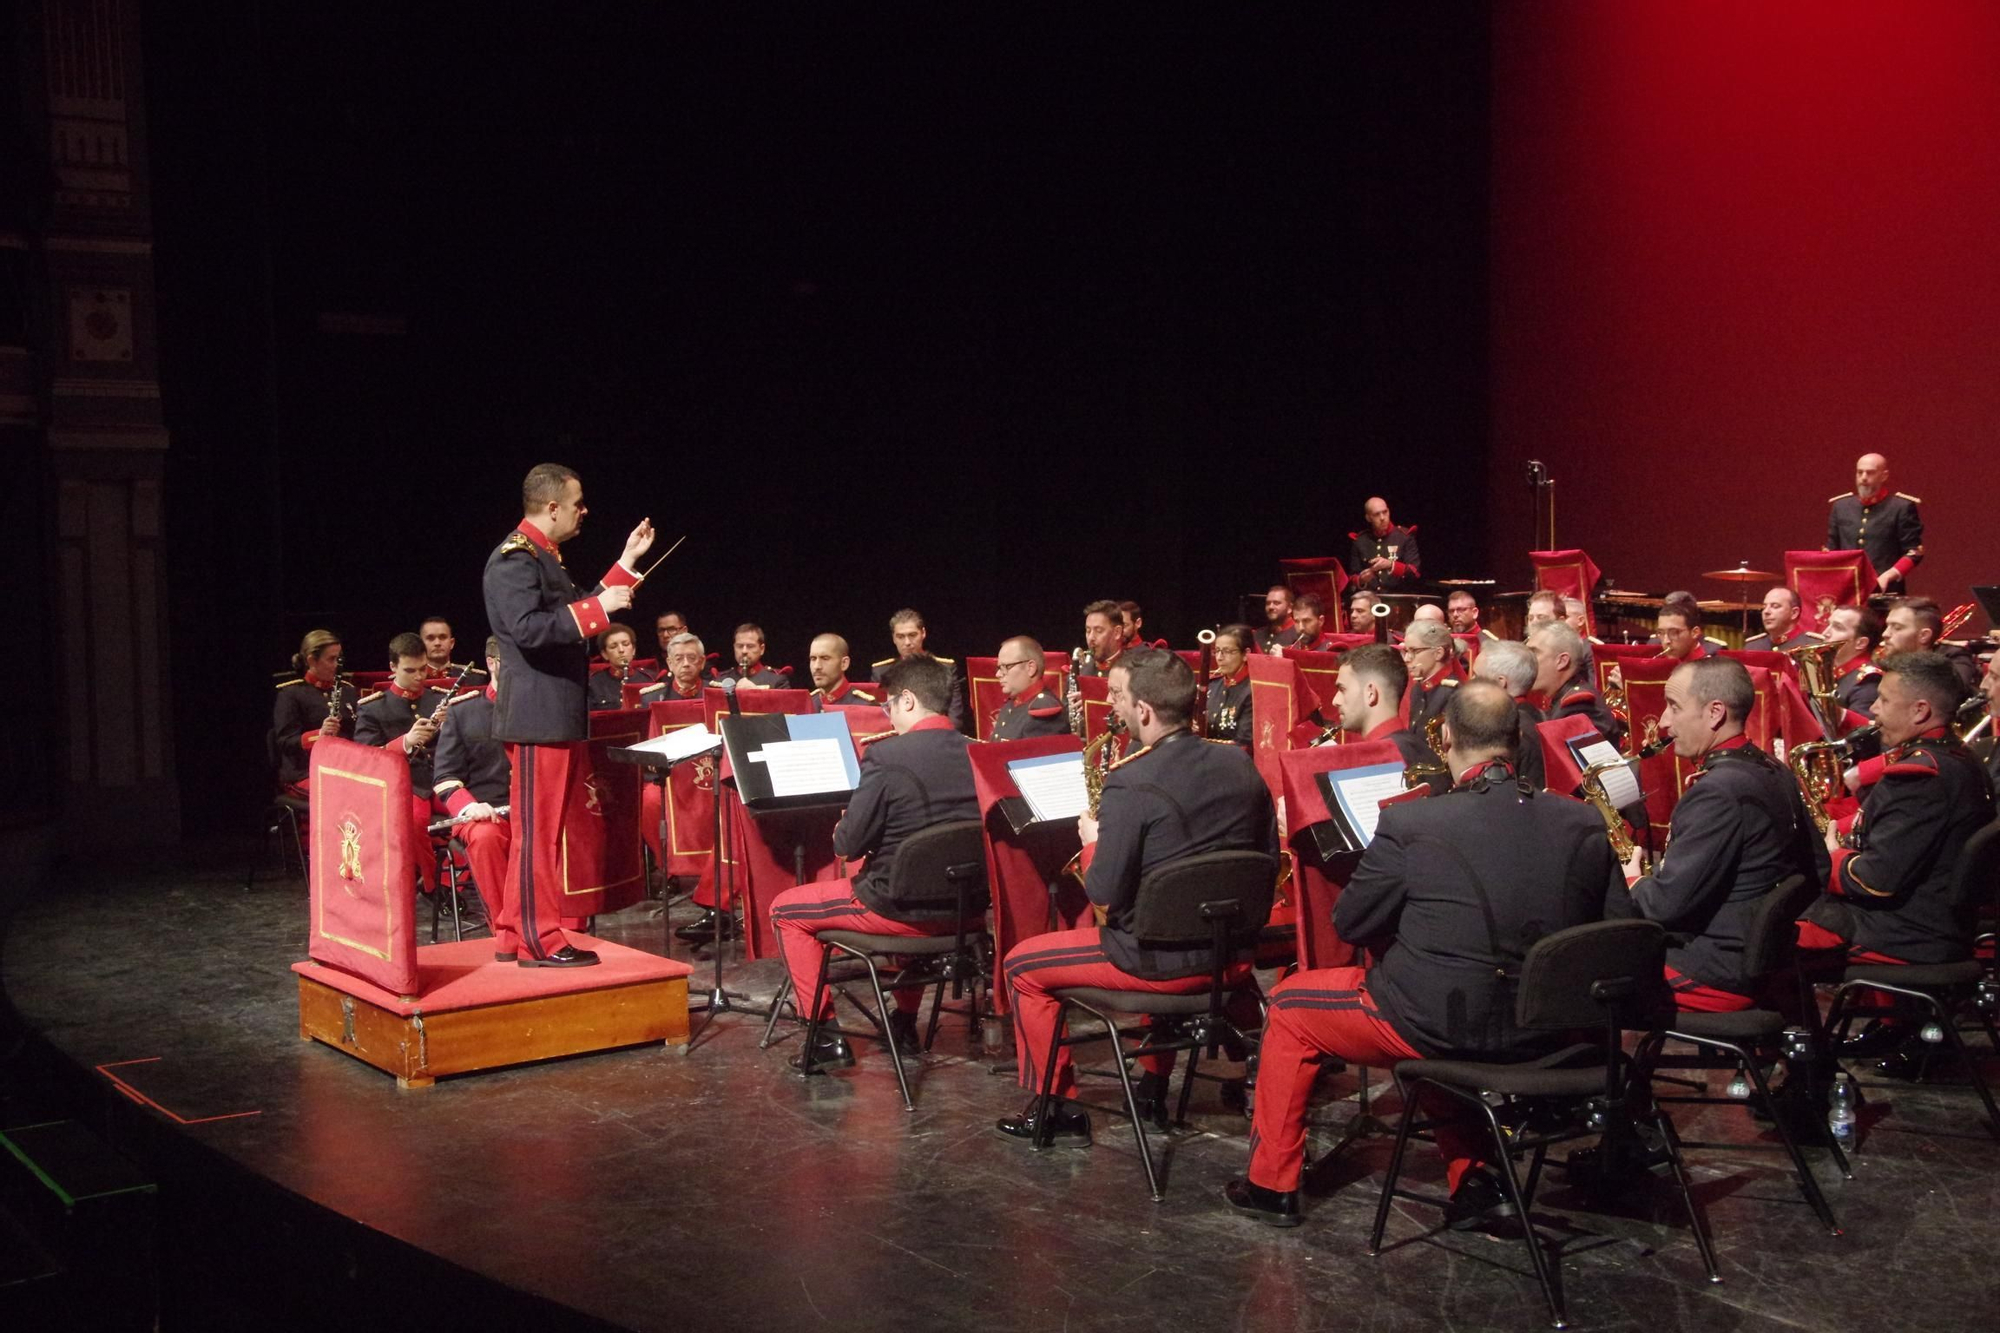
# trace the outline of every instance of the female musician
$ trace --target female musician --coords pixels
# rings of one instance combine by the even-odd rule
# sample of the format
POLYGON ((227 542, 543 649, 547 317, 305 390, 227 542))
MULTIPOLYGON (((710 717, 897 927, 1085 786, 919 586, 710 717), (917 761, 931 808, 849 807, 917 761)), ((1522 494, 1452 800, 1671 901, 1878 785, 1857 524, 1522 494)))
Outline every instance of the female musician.
POLYGON ((1254 733, 1247 654, 1255 640, 1249 626, 1234 624, 1217 630, 1213 646, 1213 676, 1209 684, 1206 701, 1206 734, 1209 739, 1233 741, 1247 750, 1253 746, 1254 733))
POLYGON ((353 684, 338 678, 343 644, 330 630, 316 629, 306 634, 291 664, 301 675, 275 686, 272 727, 280 785, 294 794, 305 796, 311 746, 324 736, 352 737, 358 700, 353 684))

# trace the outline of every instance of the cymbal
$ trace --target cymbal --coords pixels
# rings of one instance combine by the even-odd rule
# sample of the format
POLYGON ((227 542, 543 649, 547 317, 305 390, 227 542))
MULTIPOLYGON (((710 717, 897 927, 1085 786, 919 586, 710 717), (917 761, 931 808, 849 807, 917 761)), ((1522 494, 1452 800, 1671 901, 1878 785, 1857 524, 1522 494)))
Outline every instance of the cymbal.
POLYGON ((1746 566, 1741 566, 1735 569, 1712 571, 1706 572, 1702 577, 1713 580, 1743 582, 1776 581, 1780 576, 1772 572, 1751 569, 1746 566))

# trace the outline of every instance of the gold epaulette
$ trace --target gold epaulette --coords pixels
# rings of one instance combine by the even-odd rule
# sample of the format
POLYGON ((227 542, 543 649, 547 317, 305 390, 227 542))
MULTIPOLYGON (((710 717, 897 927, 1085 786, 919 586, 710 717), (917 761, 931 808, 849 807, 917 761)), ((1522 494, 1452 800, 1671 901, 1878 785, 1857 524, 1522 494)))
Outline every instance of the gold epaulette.
POLYGON ((1922 503, 1919 497, 1896 491, 1895 495, 1908 501, 1914 504, 1918 504, 1922 503))
POLYGON ((956 665, 956 659, 940 655, 932 654, 933 659, 939 662, 949 665, 956 665))
POLYGON ((1459 678, 1452 676, 1445 676, 1439 683, 1440 686, 1449 686, 1456 687, 1460 682, 1459 678))
POLYGON ((369 693, 360 697, 357 701, 357 706, 364 705, 384 696, 382 695, 386 692, 377 690, 369 693))
POLYGON ((870 703, 880 703, 880 698, 868 694, 864 691, 857 688, 850 687, 849 694, 870 703))
POLYGON ((1839 500, 1852 497, 1855 493, 1851 491, 1830 497, 1826 503, 1830 504, 1837 503, 1839 500))
POLYGON ((512 533, 500 544, 499 553, 503 555, 525 550, 533 554, 536 550, 535 543, 523 533, 517 531, 512 533))
POLYGON ((1151 752, 1153 745, 1148 745, 1120 759, 1112 764, 1107 771, 1115 771, 1120 768, 1151 752))
POLYGON ((883 667, 891 664, 898 660, 898 657, 893 656, 872 663, 871 666, 875 668, 883 667))
POLYGON ((276 689, 280 689, 307 684, 306 680, 302 678, 297 678, 280 682, 273 687, 276 689))

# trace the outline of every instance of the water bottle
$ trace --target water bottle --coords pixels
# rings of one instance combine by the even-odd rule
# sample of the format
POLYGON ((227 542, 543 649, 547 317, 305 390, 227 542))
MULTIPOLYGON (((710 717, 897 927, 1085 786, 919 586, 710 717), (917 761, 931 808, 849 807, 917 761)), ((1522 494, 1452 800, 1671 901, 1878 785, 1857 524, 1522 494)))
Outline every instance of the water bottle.
POLYGON ((1855 1119, 1855 1090, 1849 1075, 1843 1073, 1838 1076, 1831 1090, 1828 1118, 1829 1130, 1835 1142, 1844 1148, 1850 1146, 1853 1140, 1855 1119))

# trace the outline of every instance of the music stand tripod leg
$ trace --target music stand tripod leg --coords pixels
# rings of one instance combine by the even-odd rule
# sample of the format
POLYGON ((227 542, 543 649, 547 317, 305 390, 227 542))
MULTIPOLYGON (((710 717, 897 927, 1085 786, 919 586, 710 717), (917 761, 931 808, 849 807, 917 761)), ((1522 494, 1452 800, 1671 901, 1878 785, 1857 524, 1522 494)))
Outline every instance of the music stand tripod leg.
POLYGON ((716 806, 717 904, 717 929, 713 944, 714 950, 712 988, 700 1008, 704 1015, 702 1023, 690 1034, 689 1045, 693 1045, 718 1013, 733 1010, 732 1000, 749 998, 746 994, 728 991, 724 986, 722 957, 726 943, 721 926, 724 866, 730 867, 728 878, 729 898, 732 902, 736 899, 735 865, 726 854, 724 808, 724 794, 718 782, 716 806))

